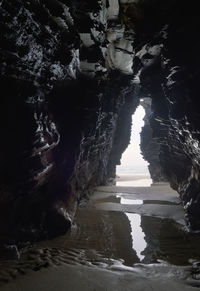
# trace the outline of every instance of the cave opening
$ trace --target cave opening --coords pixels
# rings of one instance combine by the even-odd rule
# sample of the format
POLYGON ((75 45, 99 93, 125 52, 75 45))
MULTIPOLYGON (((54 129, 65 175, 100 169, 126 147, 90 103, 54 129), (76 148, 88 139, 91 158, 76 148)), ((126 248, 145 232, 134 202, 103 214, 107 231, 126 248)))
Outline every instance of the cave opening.
MULTIPOLYGON (((133 186, 139 187, 146 186, 150 186, 152 182, 148 168, 149 164, 144 158, 141 152, 141 133, 145 124, 144 120, 147 119, 145 108, 146 107, 141 104, 145 104, 144 99, 141 100, 132 117, 131 130, 130 142, 127 148, 122 155, 121 160, 121 164, 116 167, 117 181, 115 186, 126 186, 124 187, 133 186)), ((143 252, 144 252, 147 246, 147 243, 145 239, 145 234, 142 225, 142 215, 126 212, 124 212, 129 222, 131 231, 130 234, 132 242, 132 248, 141 263, 145 257, 143 252)), ((120 200, 120 204, 131 205, 142 205, 144 200, 139 200, 131 199, 131 196, 127 199, 119 195, 120 200)))
POLYGON ((199 36, 200 26, 198 1, 158 0, 112 0, 80 1, 48 0, 44 1, 0 0, 1 29, 0 56, 0 80, 2 95, 0 103, 0 164, 0 290, 36 290, 49 291, 49 286, 57 290, 133 290, 164 290, 166 285, 173 290, 192 290, 200 285, 200 105, 199 91, 200 69, 200 47, 199 36), (134 111, 132 132, 131 136, 131 117, 134 111))
POLYGON ((141 133, 144 126, 144 120, 146 115, 145 110, 143 104, 144 100, 142 98, 132 117, 132 121, 130 141, 128 146, 122 155, 120 165, 116 166, 116 171, 117 177, 123 178, 123 183, 121 180, 117 181, 117 186, 129 186, 133 185, 138 186, 150 186, 152 181, 150 177, 149 168, 149 164, 144 158, 141 152, 141 133), (142 178, 138 185, 137 178, 138 177, 142 178))

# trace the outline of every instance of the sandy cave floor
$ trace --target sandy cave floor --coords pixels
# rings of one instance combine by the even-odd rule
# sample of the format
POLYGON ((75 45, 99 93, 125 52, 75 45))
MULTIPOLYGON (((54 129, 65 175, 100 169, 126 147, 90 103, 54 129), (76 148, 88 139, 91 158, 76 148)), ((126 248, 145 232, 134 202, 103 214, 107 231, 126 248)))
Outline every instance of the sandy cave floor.
POLYGON ((66 235, 52 240, 40 242, 21 254, 20 260, 0 260, 0 277, 1 281, 0 290, 5 291, 56 291, 74 291, 78 290, 89 291, 127 291, 132 290, 136 291, 155 290, 162 291, 167 290, 199 290, 200 282, 200 272, 199 268, 200 254, 200 235, 189 234, 186 229, 184 221, 184 212, 177 193, 170 188, 168 184, 164 183, 152 185, 149 176, 122 176, 118 178, 115 186, 98 187, 88 203, 83 204, 78 210, 74 225, 66 235))

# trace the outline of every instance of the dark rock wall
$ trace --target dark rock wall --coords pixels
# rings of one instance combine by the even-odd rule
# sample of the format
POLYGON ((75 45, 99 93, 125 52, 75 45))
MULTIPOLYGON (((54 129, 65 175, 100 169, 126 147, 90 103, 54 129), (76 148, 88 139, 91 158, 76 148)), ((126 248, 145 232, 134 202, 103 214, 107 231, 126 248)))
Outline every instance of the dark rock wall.
POLYGON ((102 33, 105 29, 106 23, 102 13, 106 8, 106 3, 102 2, 60 1, 3 1, 0 6, 1 18, 1 49, 0 53, 1 63, 1 78, 0 82, 3 95, 1 99, 0 116, 1 137, 0 150, 1 172, 0 179, 1 237, 9 235, 22 239, 37 239, 42 237, 64 233, 70 226, 78 201, 89 194, 96 185, 105 184, 108 179, 114 176, 116 163, 129 142, 130 124, 124 132, 120 124, 125 115, 124 127, 129 120, 131 114, 135 109, 139 99, 133 98, 135 87, 131 82, 131 78, 117 71, 108 73, 105 67, 101 49, 104 45, 105 37, 102 33), (113 141, 117 141, 119 133, 123 135, 123 139, 113 148, 113 141))
MULTIPOLYGON (((1 14, 1 50, 0 54, 1 60, 1 86, 3 94, 1 101, 1 125, 2 139, 0 147, 1 159, 1 192, 2 208, 10 201, 8 207, 9 211, 3 219, 4 223, 9 222, 9 226, 19 232, 18 225, 26 233, 26 224, 32 231, 35 237, 35 227, 32 223, 38 228, 45 220, 49 220, 48 216, 53 217, 55 211, 49 203, 52 195, 54 184, 60 179, 53 152, 56 147, 60 142, 60 135, 51 112, 47 96, 53 89, 55 84, 64 81, 69 81, 76 78, 78 66, 77 50, 78 34, 73 31, 70 15, 63 15, 64 19, 61 24, 56 21, 56 15, 64 11, 57 1, 52 8, 53 0, 46 3, 35 1, 26 2, 20 1, 3 1, 0 6, 1 14), (55 16, 50 12, 55 10, 55 16), (11 221, 7 221, 9 217, 11 221)), ((66 217, 66 225, 70 224, 65 213, 60 213, 66 217)), ((55 219, 60 219, 58 214, 55 219)), ((57 189, 58 195, 61 190, 57 189)))
POLYGON ((153 130, 151 126, 151 120, 153 113, 151 110, 151 98, 145 98, 140 101, 140 103, 144 108, 145 110, 144 125, 141 132, 141 141, 140 145, 142 154, 143 154, 143 158, 149 163, 148 167, 150 175, 153 181, 153 183, 162 182, 166 182, 167 178, 165 177, 161 167, 160 159, 159 154, 160 156, 160 146, 159 142, 156 137, 153 137, 153 130))
POLYGON ((0 224, 1 234, 5 236, 11 233, 19 238, 40 238, 48 234, 53 235, 64 233, 71 223, 78 202, 92 191, 95 185, 105 184, 109 179, 115 177, 115 166, 120 163, 121 155, 129 143, 131 122, 131 116, 139 102, 137 97, 148 97, 152 98, 151 117, 143 135, 142 148, 144 157, 150 162, 150 170, 153 180, 160 181, 164 176, 181 195, 186 212, 187 221, 192 230, 200 229, 200 220, 199 135, 199 104, 198 91, 199 69, 199 44, 198 40, 199 24, 196 4, 189 5, 187 1, 152 1, 142 0, 135 4, 120 3, 116 1, 43 0, 39 1, 3 0, 0 4, 0 24, 1 34, 0 65, 1 85, 0 128, 1 132, 0 153, 0 224))
MULTIPOLYGON (((153 132, 153 136, 159 142, 160 148, 159 156, 162 169, 164 174, 170 182, 171 186, 180 193, 186 213, 186 219, 191 230, 198 230, 200 226, 200 210, 199 149, 199 114, 198 81, 200 77, 199 72, 199 42, 197 38, 197 32, 200 28, 199 19, 196 14, 196 5, 189 5, 185 0, 181 3, 174 1, 173 9, 166 10, 165 25, 161 28, 157 27, 154 35, 137 55, 140 60, 140 64, 142 68, 140 76, 143 96, 151 97, 152 101, 152 115, 150 123, 153 132)), ((159 24, 155 16, 154 22, 159 24)), ((145 29, 145 23, 142 29, 145 29)), ((148 35, 152 36, 152 32, 148 35)))

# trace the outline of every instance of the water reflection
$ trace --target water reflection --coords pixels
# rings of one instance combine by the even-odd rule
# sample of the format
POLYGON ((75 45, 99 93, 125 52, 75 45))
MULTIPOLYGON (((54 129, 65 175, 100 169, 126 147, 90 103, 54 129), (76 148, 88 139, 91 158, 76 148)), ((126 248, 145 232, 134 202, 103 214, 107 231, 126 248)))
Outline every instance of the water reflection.
POLYGON ((147 264, 158 263, 160 259, 176 265, 182 265, 187 264, 189 259, 200 259, 200 250, 199 252, 200 237, 194 239, 192 234, 185 233, 178 225, 171 220, 139 215, 135 213, 121 212, 104 209, 99 210, 95 207, 100 203, 106 204, 111 202, 114 204, 134 204, 143 207, 143 204, 165 204, 172 203, 167 201, 151 200, 134 199, 132 194, 121 193, 115 194, 101 192, 91 204, 87 204, 79 208, 75 219, 76 227, 74 228, 64 236, 47 243, 52 247, 61 248, 65 251, 72 248, 78 252, 81 250, 81 256, 78 257, 77 261, 81 260, 94 263, 99 264, 105 261, 112 264, 112 260, 121 260, 125 266, 132 266, 136 263, 141 262, 147 264))
POLYGON ((132 199, 132 197, 133 195, 129 193, 120 193, 115 196, 114 195, 109 196, 109 195, 104 198, 96 200, 96 204, 101 203, 111 202, 112 203, 117 203, 128 205, 141 205, 145 204, 168 205, 179 205, 179 203, 175 202, 168 201, 164 200, 150 200, 132 199), (127 198, 124 198, 125 197, 127 198))
POLYGON ((131 227, 132 245, 133 249, 135 250, 137 255, 141 262, 145 257, 142 253, 145 249, 147 245, 147 244, 145 240, 145 235, 142 229, 141 224, 141 215, 137 214, 129 213, 125 213, 128 218, 130 222, 131 227))
POLYGON ((104 262, 112 264, 112 259, 122 261, 124 265, 131 266, 141 261, 146 264, 157 263, 162 260, 175 265, 187 265, 189 259, 200 260, 200 252, 199 248, 200 242, 200 237, 196 234, 185 233, 178 225, 171 220, 158 218, 147 216, 142 216, 133 213, 109 211, 98 211, 92 208, 85 207, 78 210, 76 221, 76 227, 66 234, 53 240, 39 243, 38 247, 42 248, 51 247, 53 250, 58 249, 68 253, 68 249, 73 250, 74 255, 73 259, 78 263, 79 261, 90 262, 97 264, 104 262))
MULTIPOLYGON (((112 267, 116 268, 116 264, 120 269, 128 266, 133 267, 135 263, 141 262, 145 264, 151 264, 163 261, 173 265, 188 265, 188 262, 192 260, 199 261, 200 257, 199 244, 200 246, 200 236, 196 234, 185 233, 178 225, 171 220, 139 215, 132 213, 101 210, 97 210, 91 205, 86 205, 79 208, 75 221, 77 227, 72 227, 71 231, 63 236, 56 238, 52 240, 39 242, 32 248, 22 253, 20 260, 0 260, 0 283, 2 278, 8 280, 12 274, 16 275, 13 270, 19 270, 23 273, 24 271, 29 269, 37 271, 41 268, 51 265, 57 266, 61 264, 80 265, 84 265, 93 267, 97 266, 103 268, 112 267)), ((122 203, 127 202, 122 199, 122 203)))
POLYGON ((62 244, 64 248, 69 249, 67 248, 71 247, 84 250, 84 253, 88 261, 92 261, 97 260, 98 261, 101 256, 108 259, 113 259, 122 260, 126 266, 132 266, 136 263, 140 261, 136 252, 132 247, 132 237, 131 233, 132 229, 128 216, 121 212, 114 212, 96 211, 95 209, 91 208, 84 209, 79 209, 76 218, 76 227, 66 234, 64 244, 61 243, 61 240, 65 237, 61 238, 59 243, 58 238, 56 239, 58 246, 62 244))
MULTIPOLYGON (((132 246, 133 250, 135 250, 137 255, 141 262, 145 257, 142 253, 145 249, 147 245, 147 244, 145 240, 145 235, 142 229, 141 224, 141 215, 137 214, 129 213, 125 213, 129 220, 131 228, 132 246)), ((137 205, 141 205, 143 204, 143 200, 137 199, 128 199, 121 197, 120 202, 122 204, 137 205)), ((118 198, 121 196, 119 195, 115 196, 118 198)))
MULTIPOLYGON (((142 205, 143 204, 143 200, 137 199, 128 199, 121 197, 120 203, 122 204, 135 205, 142 205)), ((115 197, 120 197, 120 195, 118 195, 115 197)))
POLYGON ((148 200, 149 196, 137 196, 137 189, 135 189, 134 194, 129 193, 103 192, 98 192, 90 202, 79 207, 75 219, 75 226, 66 234, 52 240, 39 242, 30 250, 21 254, 20 260, 10 261, 4 259, 0 260, 0 283, 2 274, 10 277, 11 270, 20 268, 38 270, 44 266, 65 264, 76 265, 84 265, 93 267, 97 266, 103 268, 112 267, 116 268, 116 263, 125 268, 134 266, 134 264, 141 262, 144 264, 158 264, 161 260, 173 265, 187 265, 190 260, 200 261, 200 236, 196 234, 187 233, 176 223, 169 219, 165 219, 148 216, 142 216, 138 214, 129 212, 145 207, 143 204, 175 204, 168 201, 148 200), (126 204, 129 205, 128 213, 126 204), (135 198, 140 198, 144 197, 144 200, 135 198), (98 208, 100 202, 102 207, 98 208))

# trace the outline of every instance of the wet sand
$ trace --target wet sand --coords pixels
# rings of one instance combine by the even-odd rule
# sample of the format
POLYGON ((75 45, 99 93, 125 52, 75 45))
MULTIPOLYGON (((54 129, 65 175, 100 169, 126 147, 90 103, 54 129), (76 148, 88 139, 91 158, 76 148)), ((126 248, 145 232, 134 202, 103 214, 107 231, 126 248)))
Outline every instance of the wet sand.
POLYGON ((117 176, 116 181, 116 186, 133 186, 133 184, 136 188, 138 186, 149 187, 152 183, 152 181, 149 175, 126 175, 122 174, 124 175, 117 176))
POLYGON ((44 270, 39 273, 35 273, 31 274, 24 279, 20 278, 17 282, 8 285, 1 290, 12 291, 20 291, 22 290, 33 291, 37 290, 46 291, 44 290, 53 291, 57 290, 62 291, 76 291, 80 290, 85 291, 133 291, 152 291, 150 290, 166 291, 170 290, 177 291, 181 290, 186 291, 199 290, 199 288, 188 286, 182 283, 181 280, 187 278, 187 269, 170 269, 166 266, 152 266, 150 274, 149 275, 148 270, 137 267, 132 270, 108 270, 97 268, 93 268, 85 266, 78 267, 69 265, 58 268, 52 268, 48 270, 44 270), (156 272, 160 275, 156 277, 156 272))
POLYGON ((177 192, 170 188, 169 183, 162 183, 152 184, 152 181, 149 176, 140 176, 133 177, 129 176, 122 176, 116 180, 116 186, 111 186, 99 187, 91 199, 96 200, 100 199, 103 203, 97 205, 98 209, 110 211, 119 211, 133 213, 155 217, 171 219, 185 226, 184 215, 184 211, 182 205, 177 192), (128 200, 143 200, 143 202, 148 201, 153 201, 152 203, 148 203, 142 205, 126 204, 125 205, 108 202, 104 203, 101 199, 112 196, 116 197, 116 193, 118 193, 118 198, 120 195, 128 200), (163 202, 168 202, 168 205, 163 205, 163 202), (142 186, 143 184, 151 186, 151 187, 142 186))
POLYGON ((65 235, 55 239, 38 243, 22 252, 20 260, 0 260, 0 291, 49 291, 53 290, 64 291, 75 291, 80 290, 95 291, 146 291, 155 290, 159 291, 170 290, 199 290, 200 284, 200 252, 199 248, 200 242, 199 235, 187 233, 184 222, 184 213, 177 193, 171 189, 168 184, 162 183, 149 187, 141 185, 152 184, 148 176, 125 176, 118 178, 116 186, 99 187, 88 203, 84 204, 79 208, 75 219, 75 223, 70 232, 65 235))

